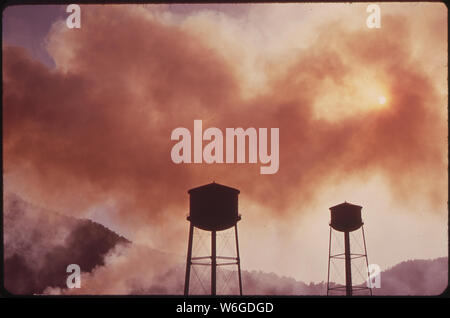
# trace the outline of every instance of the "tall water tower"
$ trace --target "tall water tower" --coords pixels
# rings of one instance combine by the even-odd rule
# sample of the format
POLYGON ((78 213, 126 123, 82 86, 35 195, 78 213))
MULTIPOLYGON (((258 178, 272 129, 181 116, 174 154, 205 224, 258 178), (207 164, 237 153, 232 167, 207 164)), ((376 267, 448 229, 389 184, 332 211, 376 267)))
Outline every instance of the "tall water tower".
MULTIPOLYGON (((328 270, 327 289, 327 296, 331 291, 344 292, 347 296, 351 296, 356 292, 368 290, 371 296, 373 291, 366 285, 366 280, 356 286, 352 281, 352 263, 359 259, 365 259, 365 270, 357 272, 365 279, 369 279, 367 251, 366 246, 364 230, 361 214, 362 207, 345 202, 330 208, 331 214, 329 248, 328 270), (330 277, 330 264, 335 261, 340 262, 337 265, 333 263, 333 268, 339 271, 339 266, 344 260, 345 276, 345 285, 334 284, 331 288, 330 277), (342 251, 334 252, 332 245, 332 234, 339 235, 343 235, 344 246, 342 251), (352 251, 351 236, 356 240, 356 231, 361 229, 362 241, 361 251, 356 252, 354 247, 352 251)), ((336 243, 340 243, 340 237, 336 243)), ((356 242, 355 246, 360 244, 356 242)))
POLYGON ((191 189, 188 192, 190 196, 190 204, 189 215, 187 219, 190 223, 186 268, 184 295, 188 296, 191 271, 191 266, 196 265, 210 266, 211 270, 211 295, 216 295, 216 276, 217 266, 236 265, 238 273, 239 294, 242 295, 242 286, 238 238, 237 223, 241 218, 238 212, 238 198, 239 190, 213 182, 209 184, 191 189), (236 247, 236 257, 217 255, 216 243, 217 239, 217 232, 226 230, 234 227, 234 232, 236 247), (211 255, 192 258, 194 227, 211 233, 211 255))

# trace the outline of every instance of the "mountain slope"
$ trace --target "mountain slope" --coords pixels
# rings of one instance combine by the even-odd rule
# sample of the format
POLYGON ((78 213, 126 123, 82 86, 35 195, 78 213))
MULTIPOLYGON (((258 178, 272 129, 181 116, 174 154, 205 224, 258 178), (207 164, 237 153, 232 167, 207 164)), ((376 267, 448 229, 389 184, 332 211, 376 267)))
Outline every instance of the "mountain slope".
MULTIPOLYGON (((447 288, 448 276, 448 257, 443 257, 432 260, 411 260, 400 263, 389 269, 380 273, 380 288, 373 288, 373 295, 439 295, 447 288)), ((249 272, 243 271, 243 283, 246 295, 326 295, 326 282, 308 284, 286 277, 281 277, 273 273, 266 273, 253 271, 249 272)))
POLYGON ((72 218, 39 208, 30 204, 13 194, 5 194, 4 199, 3 215, 4 225, 4 286, 11 294, 27 294, 42 293, 47 286, 54 286, 65 287, 67 275, 66 269, 69 264, 78 264, 83 272, 90 272, 94 267, 103 265, 103 257, 111 248, 120 243, 127 243, 127 240, 99 224, 88 220, 72 218))
POLYGON ((375 295, 439 295, 447 288, 448 278, 448 257, 443 257, 432 260, 410 260, 400 263, 381 273, 381 288, 373 290, 375 295))

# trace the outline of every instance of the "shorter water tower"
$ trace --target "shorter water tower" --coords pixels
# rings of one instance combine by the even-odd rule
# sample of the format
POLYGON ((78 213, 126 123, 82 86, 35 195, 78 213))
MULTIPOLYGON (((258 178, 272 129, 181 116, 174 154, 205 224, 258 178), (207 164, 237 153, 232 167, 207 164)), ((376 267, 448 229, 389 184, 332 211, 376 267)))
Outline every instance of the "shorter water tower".
POLYGON ((365 270, 357 272, 361 275, 364 275, 364 279, 369 279, 368 264, 368 260, 363 223, 361 213, 363 207, 345 202, 330 208, 331 214, 329 248, 328 270, 327 289, 327 296, 333 291, 344 292, 346 296, 351 296, 356 292, 368 290, 371 296, 373 291, 364 283, 356 285, 352 282, 352 262, 358 259, 365 259, 365 270), (333 268, 339 271, 339 266, 344 262, 345 276, 345 285, 335 284, 331 287, 330 276, 330 263, 337 261, 338 264, 333 263, 333 268), (338 233, 335 235, 343 234, 343 247, 343 251, 334 252, 332 244, 332 233, 338 233), (362 236, 362 242, 361 251, 356 252, 352 251, 351 234, 355 240, 356 236, 353 234, 360 229, 362 236))
POLYGON ((190 196, 189 213, 187 219, 190 223, 186 268, 184 295, 189 295, 189 286, 191 274, 191 266, 197 265, 210 266, 211 270, 211 295, 216 295, 216 274, 217 266, 237 265, 239 292, 242 296, 242 286, 238 238, 237 223, 241 218, 238 212, 238 200, 239 190, 213 182, 209 184, 191 189, 188 192, 190 196), (217 255, 216 251, 217 241, 217 232, 226 230, 234 227, 234 231, 236 247, 236 257, 217 255), (211 233, 211 255, 192 258, 194 227, 211 233))

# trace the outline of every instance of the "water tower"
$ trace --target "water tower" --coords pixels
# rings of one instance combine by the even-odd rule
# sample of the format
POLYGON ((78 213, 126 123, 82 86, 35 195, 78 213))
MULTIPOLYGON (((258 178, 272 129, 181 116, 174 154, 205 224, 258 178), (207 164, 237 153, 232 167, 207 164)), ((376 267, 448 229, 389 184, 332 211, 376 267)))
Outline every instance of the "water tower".
POLYGON ((184 295, 188 296, 191 271, 191 266, 199 265, 210 266, 211 270, 211 295, 216 295, 216 271, 218 266, 237 265, 239 292, 242 296, 242 284, 240 266, 240 261, 238 239, 237 223, 241 218, 238 212, 238 198, 239 190, 213 182, 209 184, 194 188, 189 190, 190 200, 189 214, 187 219, 190 223, 186 268, 184 295), (217 255, 216 251, 217 241, 217 232, 226 230, 234 227, 234 231, 236 250, 236 257, 225 256, 217 255), (196 257, 192 257, 194 227, 211 233, 211 245, 210 247, 211 255, 196 257))
MULTIPOLYGON (((357 272, 365 279, 369 279, 367 253, 363 223, 361 215, 362 208, 363 207, 345 202, 330 208, 331 214, 329 248, 328 273, 327 286, 327 296, 331 291, 344 292, 348 296, 352 296, 355 292, 368 291, 372 296, 372 291, 364 282, 356 285, 352 281, 352 264, 357 260, 365 259, 365 270, 357 272), (339 263, 334 269, 339 269, 339 265, 341 265, 343 260, 345 271, 345 285, 335 284, 332 288, 330 282, 330 264, 336 261, 339 263), (332 239, 333 232, 337 235, 343 235, 343 242, 344 240, 343 250, 337 253, 333 252, 332 239), (351 236, 356 239, 355 233, 360 229, 361 230, 363 246, 361 246, 361 250, 358 254, 351 246, 351 236)), ((340 237, 337 243, 340 243, 340 237)))

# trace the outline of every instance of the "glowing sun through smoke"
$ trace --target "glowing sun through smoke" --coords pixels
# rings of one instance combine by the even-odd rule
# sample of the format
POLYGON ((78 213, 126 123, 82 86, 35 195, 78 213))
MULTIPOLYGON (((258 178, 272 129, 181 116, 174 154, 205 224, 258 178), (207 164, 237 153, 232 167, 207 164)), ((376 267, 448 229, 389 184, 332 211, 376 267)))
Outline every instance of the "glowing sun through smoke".
POLYGON ((384 105, 386 102, 386 97, 384 96, 379 96, 378 98, 378 102, 380 105, 384 105))

